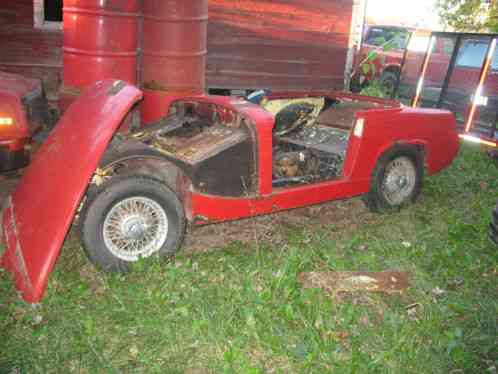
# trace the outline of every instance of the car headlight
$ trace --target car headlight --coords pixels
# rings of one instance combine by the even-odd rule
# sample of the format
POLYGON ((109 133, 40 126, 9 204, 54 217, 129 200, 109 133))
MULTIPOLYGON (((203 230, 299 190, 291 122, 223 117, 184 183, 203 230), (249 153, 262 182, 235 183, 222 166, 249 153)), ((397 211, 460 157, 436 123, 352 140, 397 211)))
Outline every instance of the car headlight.
POLYGON ((12 126, 14 123, 14 119, 11 117, 2 117, 4 116, 0 117, 0 126, 12 126))

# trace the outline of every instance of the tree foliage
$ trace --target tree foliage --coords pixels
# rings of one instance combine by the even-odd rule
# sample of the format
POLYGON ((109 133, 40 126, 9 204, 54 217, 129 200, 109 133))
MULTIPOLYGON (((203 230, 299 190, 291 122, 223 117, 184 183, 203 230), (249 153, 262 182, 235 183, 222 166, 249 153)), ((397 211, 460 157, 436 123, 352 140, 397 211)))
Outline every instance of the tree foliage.
POLYGON ((457 31, 484 32, 498 32, 498 0, 437 0, 437 6, 442 22, 446 25, 453 28, 457 31))

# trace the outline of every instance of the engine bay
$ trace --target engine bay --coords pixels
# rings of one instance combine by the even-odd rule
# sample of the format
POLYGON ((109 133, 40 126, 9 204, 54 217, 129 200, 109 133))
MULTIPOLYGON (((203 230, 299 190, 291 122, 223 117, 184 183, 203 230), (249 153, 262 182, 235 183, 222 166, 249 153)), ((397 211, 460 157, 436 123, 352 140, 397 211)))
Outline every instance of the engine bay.
MULTIPOLYGON (((201 192, 220 193, 230 196, 238 196, 254 192, 257 184, 257 173, 258 163, 255 125, 250 120, 237 112, 215 104, 198 101, 179 101, 171 106, 167 117, 155 124, 146 127, 133 135, 134 138, 176 161, 180 161, 191 169, 195 187, 201 192)), ((357 111, 378 107, 382 104, 353 100, 336 99, 323 96, 321 97, 302 97, 278 99, 263 99, 259 105, 274 116, 272 156, 272 187, 280 187, 334 180, 341 177, 350 137, 357 111)))
POLYGON ((234 112, 220 107, 216 105, 196 102, 178 102, 170 108, 169 116, 155 125, 146 127, 143 131, 134 135, 135 138, 163 153, 174 156, 189 164, 195 164, 207 159, 233 146, 246 140, 250 137, 248 127, 244 119, 234 112))
POLYGON ((376 108, 379 104, 349 100, 337 100, 325 97, 312 97, 308 98, 281 99, 266 101, 262 99, 261 106, 275 115, 273 158, 273 187, 279 187, 297 184, 304 184, 337 179, 342 176, 344 162, 346 155, 350 133, 353 126, 356 111, 364 109, 376 108))

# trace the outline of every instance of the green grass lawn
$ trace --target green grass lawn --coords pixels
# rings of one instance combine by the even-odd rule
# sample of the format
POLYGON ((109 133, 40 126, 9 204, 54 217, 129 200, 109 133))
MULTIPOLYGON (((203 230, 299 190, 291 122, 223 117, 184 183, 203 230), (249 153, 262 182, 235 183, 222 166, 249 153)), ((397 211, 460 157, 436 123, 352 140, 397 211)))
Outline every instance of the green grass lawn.
POLYGON ((401 211, 374 216, 354 200, 327 205, 327 209, 348 212, 341 220, 319 225, 311 218, 277 227, 281 240, 261 239, 251 245, 235 242, 207 251, 186 251, 168 264, 153 260, 139 264, 134 272, 127 275, 103 274, 92 267, 83 254, 75 234, 70 235, 52 275, 44 302, 36 308, 25 304, 17 297, 9 275, 0 270, 0 373, 102 372, 143 373, 412 373, 491 373, 498 364, 498 249, 488 242, 486 232, 491 210, 496 202, 498 187, 497 165, 476 148, 466 145, 450 169, 426 179, 421 198, 416 204, 401 211), (410 275, 410 288, 402 295, 358 294, 333 298, 316 289, 302 289, 297 277, 300 272, 333 270, 373 271, 390 270, 407 271, 410 275))

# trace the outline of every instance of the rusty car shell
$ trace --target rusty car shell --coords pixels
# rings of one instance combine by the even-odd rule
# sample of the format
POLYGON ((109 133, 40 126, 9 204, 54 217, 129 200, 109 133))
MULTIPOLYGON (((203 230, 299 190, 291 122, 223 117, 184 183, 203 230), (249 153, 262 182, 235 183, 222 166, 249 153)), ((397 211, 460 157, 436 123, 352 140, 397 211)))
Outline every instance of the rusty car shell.
MULTIPOLYGON (((26 301, 37 302, 41 300, 50 274, 76 211, 88 186, 132 169, 140 173, 147 172, 170 186, 182 202, 187 220, 192 224, 201 225, 270 213, 368 193, 374 168, 379 158, 393 147, 402 144, 418 148, 423 155, 428 174, 433 174, 448 166, 457 154, 459 146, 454 116, 448 111, 407 108, 395 102, 337 92, 275 93, 266 97, 268 101, 328 103, 321 111, 321 116, 295 133, 276 138, 273 131, 278 118, 260 105, 252 104, 241 98, 202 95, 171 97, 168 108, 161 108, 167 114, 158 122, 145 125, 139 132, 120 133, 116 131, 126 114, 141 95, 140 91, 124 83, 104 82, 89 90, 71 108, 40 151, 5 207, 2 215, 4 240, 7 250, 3 257, 3 265, 16 274, 17 285, 26 301), (312 178, 298 173, 275 178, 276 149, 280 147, 290 147, 289 155, 296 148, 324 158, 326 164, 331 154, 340 167, 324 171, 314 167, 312 178), (35 184, 38 190, 37 194, 29 193, 35 184), (317 138, 316 133, 326 135, 323 141, 317 138)), ((288 173, 293 168, 286 168, 281 173, 288 173)))
POLYGON ((22 293, 25 300, 29 302, 36 302, 40 300, 45 290, 49 276, 55 263, 78 206, 85 193, 88 184, 110 140, 130 109, 141 97, 141 92, 134 87, 123 82, 110 80, 98 83, 86 91, 69 109, 37 153, 21 179, 16 189, 8 199, 2 211, 2 227, 5 252, 1 260, 1 265, 15 275, 16 286, 22 293))

